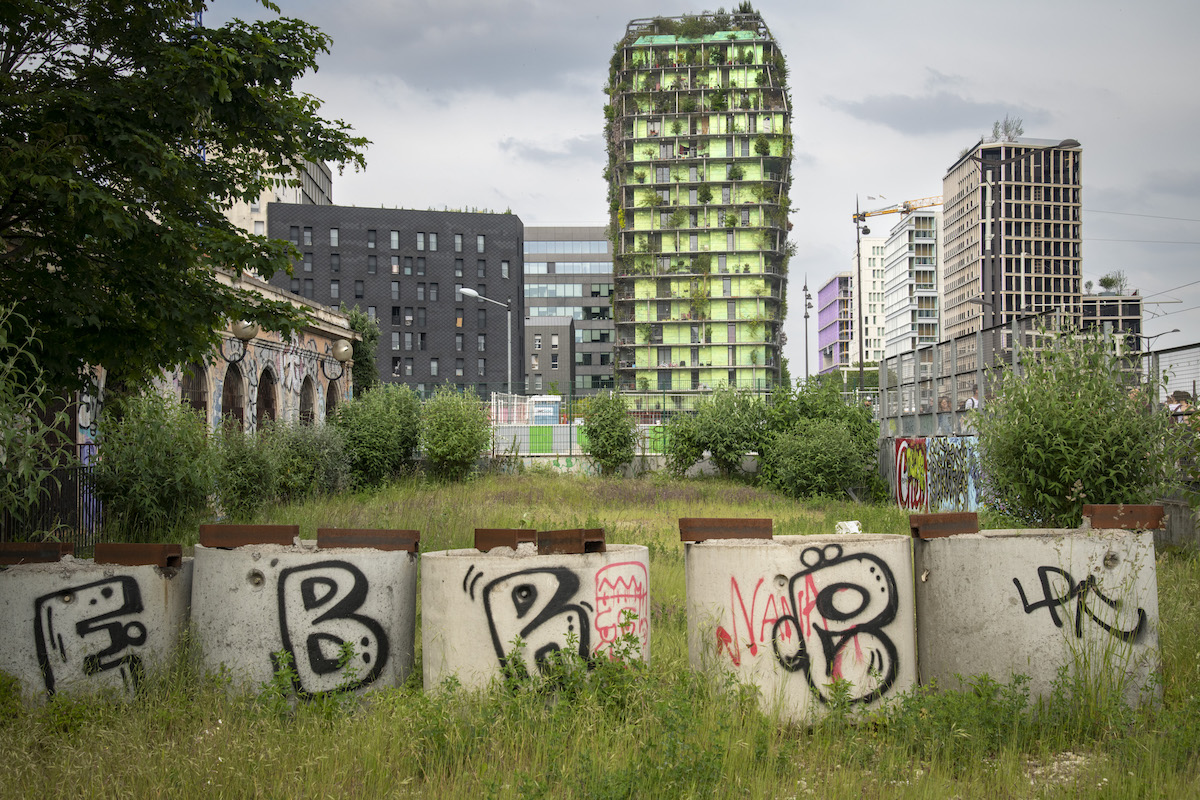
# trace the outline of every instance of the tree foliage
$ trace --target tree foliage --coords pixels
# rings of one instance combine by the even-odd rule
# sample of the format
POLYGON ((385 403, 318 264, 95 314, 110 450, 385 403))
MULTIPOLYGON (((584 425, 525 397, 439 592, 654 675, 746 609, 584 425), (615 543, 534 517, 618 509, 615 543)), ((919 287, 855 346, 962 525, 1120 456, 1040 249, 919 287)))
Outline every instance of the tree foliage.
POLYGON ((318 99, 295 91, 294 84, 328 48, 330 39, 305 22, 284 18, 207 28, 194 22, 204 2, 81 0, 72 3, 11 0, 0 5, 0 306, 17 306, 20 338, 37 329, 40 345, 35 354, 53 386, 79 386, 85 365, 103 365, 120 380, 134 384, 172 365, 196 360, 213 347, 226 319, 251 319, 272 330, 293 331, 302 320, 293 307, 219 282, 213 267, 268 276, 289 267, 294 254, 289 245, 236 229, 221 213, 235 199, 251 201, 306 160, 361 165, 365 139, 352 137, 345 122, 321 119, 318 99))
POLYGON ((666 458, 668 470, 680 476, 699 461, 707 450, 710 459, 722 476, 730 477, 741 473, 743 461, 747 453, 757 449, 763 429, 765 409, 761 399, 748 392, 739 391, 731 387, 722 387, 698 402, 694 415, 677 415, 667 426, 666 458))
POLYGON ((486 408, 474 392, 464 393, 445 385, 438 388, 433 398, 427 401, 422 410, 422 429, 421 444, 428 461, 429 470, 434 477, 450 481, 462 480, 468 477, 491 440, 491 432, 486 408))
POLYGON ((420 440, 421 422, 420 400, 411 388, 390 383, 383 384, 348 402, 339 404, 333 423, 342 431, 346 453, 349 460, 352 485, 358 487, 377 486, 411 467, 414 452, 420 440))
POLYGON ((353 352, 353 373, 354 396, 358 397, 380 384, 377 357, 377 347, 381 332, 377 321, 369 317, 358 305, 348 310, 343 307, 350 328, 361 335, 362 340, 352 342, 353 352))
POLYGON ((613 475, 633 460, 635 454, 636 434, 636 423, 628 412, 624 398, 616 391, 599 393, 590 399, 584 417, 584 431, 587 441, 586 451, 604 475, 613 475))
POLYGON ((1184 447, 1194 438, 1184 425, 1174 425, 1152 399, 1156 397, 1162 380, 1157 375, 1133 390, 1127 362, 1113 353, 1111 340, 1099 336, 1066 334, 1049 340, 1040 354, 1026 353, 1020 373, 1005 372, 977 419, 981 468, 987 480, 987 501, 1002 511, 1031 525, 1078 526, 1084 503, 1143 503, 1153 501, 1174 476, 1184 447))

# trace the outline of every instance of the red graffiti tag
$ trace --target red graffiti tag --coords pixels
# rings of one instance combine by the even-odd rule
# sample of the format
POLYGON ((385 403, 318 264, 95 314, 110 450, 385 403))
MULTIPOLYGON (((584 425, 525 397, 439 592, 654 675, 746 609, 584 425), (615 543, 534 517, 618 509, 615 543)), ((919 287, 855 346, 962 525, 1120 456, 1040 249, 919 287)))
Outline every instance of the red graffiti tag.
MULTIPOLYGON (((758 656, 759 646, 768 643, 777 620, 792 616, 786 595, 773 593, 768 589, 764 590, 765 579, 760 577, 752 590, 750 608, 747 609, 744 597, 736 578, 730 577, 731 588, 730 601, 732 633, 722 626, 717 626, 716 633, 718 653, 727 652, 734 666, 741 666, 741 648, 743 643, 738 624, 739 611, 746 637, 744 644, 751 656, 758 656), (763 595, 761 612, 759 611, 760 591, 763 595)), ((785 621, 779 633, 780 639, 789 640, 792 634, 791 622, 785 621)))

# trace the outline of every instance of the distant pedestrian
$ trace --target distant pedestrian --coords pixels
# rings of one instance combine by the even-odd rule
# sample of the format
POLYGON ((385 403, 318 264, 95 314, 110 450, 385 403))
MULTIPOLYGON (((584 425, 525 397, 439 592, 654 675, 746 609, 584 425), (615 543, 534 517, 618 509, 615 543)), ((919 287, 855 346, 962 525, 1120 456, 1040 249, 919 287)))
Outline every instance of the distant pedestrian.
POLYGON ((972 396, 967 399, 964 405, 965 410, 978 410, 982 405, 978 395, 978 389, 977 385, 973 387, 972 396))

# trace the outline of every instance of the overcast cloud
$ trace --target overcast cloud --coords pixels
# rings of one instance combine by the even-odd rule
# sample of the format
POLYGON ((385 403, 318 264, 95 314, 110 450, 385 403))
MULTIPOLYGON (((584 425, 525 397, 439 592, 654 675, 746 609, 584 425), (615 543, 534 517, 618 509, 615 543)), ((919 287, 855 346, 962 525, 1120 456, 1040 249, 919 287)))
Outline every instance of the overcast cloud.
MULTIPOLYGON (((769 0, 755 3, 789 59, 795 141, 792 234, 799 250, 792 264, 787 355, 794 376, 804 372, 803 281, 812 291, 851 263, 855 232, 850 220, 857 197, 887 196, 879 205, 941 194, 944 171, 1000 117, 1022 117, 1027 136, 1083 142, 1084 279, 1121 269, 1144 294, 1182 302, 1148 307, 1146 333, 1183 329, 1155 341, 1158 348, 1200 341, 1200 285, 1174 289, 1198 279, 1197 259, 1200 243, 1200 154, 1189 145, 1200 125, 1194 80, 1200 69, 1194 38, 1200 26, 1200 4, 1178 0, 1151 0, 1135 5, 1109 0, 1012 0, 1002 5, 935 0, 921 4, 769 0)), ((704 7, 611 0, 603 4, 502 0, 344 0, 338 3, 278 0, 284 14, 310 20, 335 39, 331 52, 301 88, 325 101, 325 116, 344 119, 372 141, 366 172, 334 178, 336 203, 420 208, 511 209, 528 225, 605 224, 602 92, 613 47, 631 18, 699 12, 704 7)), ((216 0, 205 14, 207 24, 270 14, 251 0, 216 0)), ((808 335, 815 370, 816 309, 808 335)), ((886 232, 893 217, 880 217, 875 232, 886 232)))

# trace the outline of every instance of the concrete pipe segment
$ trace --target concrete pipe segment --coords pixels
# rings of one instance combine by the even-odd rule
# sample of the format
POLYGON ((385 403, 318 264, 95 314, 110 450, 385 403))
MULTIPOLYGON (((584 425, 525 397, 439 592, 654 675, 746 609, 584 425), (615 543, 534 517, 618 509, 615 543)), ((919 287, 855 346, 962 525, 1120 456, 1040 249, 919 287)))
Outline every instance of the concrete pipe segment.
POLYGON ((985 674, 1004 683, 1016 675, 1028 676, 1031 699, 1050 697, 1061 669, 1096 686, 1115 689, 1134 705, 1159 696, 1158 600, 1152 531, 1039 529, 1035 530, 994 530, 914 542, 921 682, 935 681, 944 688, 961 688, 960 678, 985 674))
POLYGON ((293 690, 301 697, 336 690, 362 690, 400 685, 412 669, 415 634, 417 558, 414 553, 363 548, 319 549, 312 540, 299 541, 293 545, 253 544, 227 549, 196 546, 192 615, 193 634, 199 646, 203 665, 209 671, 225 670, 235 688, 255 690, 271 680, 283 659, 291 664, 293 690))
POLYGON ((844 699, 863 708, 874 707, 912 688, 916 679, 916 650, 910 538, 898 535, 844 534, 828 536, 778 536, 773 539, 714 539, 686 544, 689 660, 693 668, 730 672, 742 682, 759 687, 763 709, 799 723, 811 722, 823 715, 825 706, 840 691, 844 699))
POLYGON ((422 555, 422 627, 424 686, 432 690, 453 678, 466 688, 483 687, 503 675, 505 663, 517 668, 518 659, 527 674, 536 676, 548 655, 569 648, 585 660, 604 657, 628 647, 634 655, 649 661, 650 625, 648 582, 649 555, 647 546, 609 544, 605 552, 539 555, 536 544, 524 543, 515 547, 497 547, 485 553, 472 549, 430 552, 422 555))
POLYGON ((186 624, 193 577, 193 560, 183 559, 172 566, 98 564, 67 555, 59 562, 8 566, 0 574, 0 671, 16 677, 27 701, 59 693, 84 694, 106 689, 131 696, 141 678, 172 657, 186 624))

